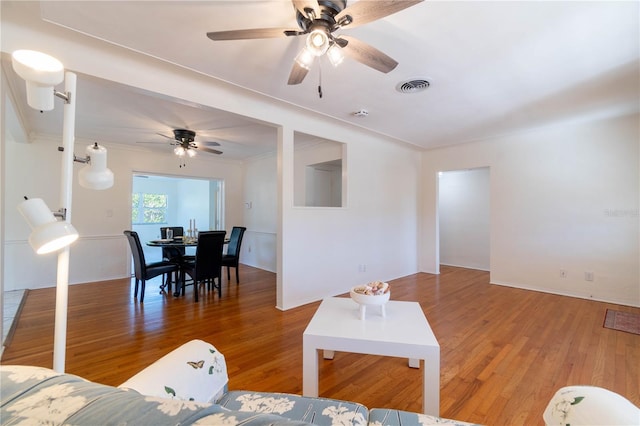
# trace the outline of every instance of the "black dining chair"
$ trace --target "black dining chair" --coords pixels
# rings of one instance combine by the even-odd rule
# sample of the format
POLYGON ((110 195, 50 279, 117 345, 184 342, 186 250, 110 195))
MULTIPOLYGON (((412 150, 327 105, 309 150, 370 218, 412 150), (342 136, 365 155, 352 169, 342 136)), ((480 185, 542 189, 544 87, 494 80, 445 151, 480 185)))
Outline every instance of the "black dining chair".
POLYGON ((199 233, 195 257, 194 261, 184 261, 181 266, 182 272, 181 283, 182 281, 182 294, 185 295, 186 275, 189 275, 193 281, 195 302, 198 302, 199 285, 203 283, 207 284, 207 289, 217 288, 219 297, 221 297, 222 255, 226 231, 208 231, 199 233))
MULTIPOLYGON (((162 250, 163 259, 167 260, 171 260, 175 258, 179 259, 185 255, 185 247, 163 247, 162 250)), ((161 227, 160 230, 162 239, 167 239, 167 229, 171 229, 173 232, 173 237, 179 237, 184 236, 184 228, 180 226, 178 227, 161 227)))
POLYGON ((230 267, 236 268, 236 283, 239 283, 239 276, 238 267, 241 245, 243 237, 244 232, 246 231, 246 227, 233 227, 231 232, 230 239, 228 245, 226 254, 222 257, 222 265, 227 268, 227 277, 230 282, 230 267))
POLYGON ((150 263, 146 263, 141 243, 137 232, 133 231, 125 230, 124 233, 129 243, 134 261, 135 279, 134 297, 137 297, 139 284, 140 280, 142 282, 140 302, 142 303, 144 299, 146 280, 153 278, 160 275, 173 273, 177 274, 179 270, 179 265, 175 263, 164 261, 150 263))
MULTIPOLYGON (((180 264, 185 256, 185 247, 162 247, 162 257, 164 261, 180 264)), ((173 238, 184 236, 184 229, 181 225, 174 227, 161 227, 160 229, 161 239, 167 239, 167 229, 171 229, 173 232, 173 238)), ((171 274, 167 274, 163 276, 163 282, 160 288, 162 292, 167 286, 170 293, 171 289, 171 274)))

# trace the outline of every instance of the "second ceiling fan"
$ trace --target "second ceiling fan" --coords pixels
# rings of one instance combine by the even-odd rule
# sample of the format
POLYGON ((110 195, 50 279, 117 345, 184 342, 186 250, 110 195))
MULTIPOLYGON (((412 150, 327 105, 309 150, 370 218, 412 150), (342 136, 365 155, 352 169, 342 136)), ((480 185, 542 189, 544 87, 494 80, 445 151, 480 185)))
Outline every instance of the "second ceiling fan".
MULTIPOLYGON (((196 150, 219 155, 224 152, 214 149, 208 147, 213 146, 220 146, 220 143, 212 141, 202 141, 198 142, 195 140, 196 136, 196 132, 192 130, 179 128, 177 129, 173 129, 173 137, 160 133, 155 133, 158 135, 170 140, 170 145, 174 146, 174 154, 180 157, 186 156, 191 157, 196 156, 196 150)), ((137 142, 140 143, 146 143, 157 144, 161 142, 137 142)))
POLYGON ((289 85, 299 84, 304 80, 316 57, 327 55, 332 64, 338 65, 346 55, 380 72, 387 73, 394 69, 398 64, 395 60, 377 49, 355 38, 341 35, 335 37, 333 33, 338 29, 353 28, 385 17, 419 3, 424 0, 387 0, 367 1, 361 0, 348 7, 345 0, 292 0, 299 29, 275 28, 249 29, 208 32, 206 36, 215 41, 269 38, 308 35, 305 46, 295 59, 288 81, 289 85))

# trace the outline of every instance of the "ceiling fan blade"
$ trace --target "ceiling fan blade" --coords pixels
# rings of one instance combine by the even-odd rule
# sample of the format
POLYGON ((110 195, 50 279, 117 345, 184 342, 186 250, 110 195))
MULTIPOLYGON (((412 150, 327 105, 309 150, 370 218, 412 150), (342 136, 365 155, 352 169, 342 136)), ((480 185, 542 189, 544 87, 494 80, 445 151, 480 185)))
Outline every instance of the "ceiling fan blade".
POLYGON ((350 22, 342 25, 347 28, 353 28, 382 18, 405 9, 423 1, 424 0, 385 0, 369 1, 361 0, 347 7, 335 16, 335 21, 340 24, 346 17, 350 17, 350 22))
POLYGON ((218 150, 213 149, 204 147, 197 147, 197 150, 218 155, 223 154, 223 152, 218 150))
POLYGON ((211 146, 220 146, 220 143, 215 141, 199 141, 201 142, 196 142, 198 146, 202 145, 211 146))
POLYGON ((343 49, 346 55, 366 65, 383 73, 387 73, 393 70, 398 64, 398 62, 379 50, 355 38, 346 36, 342 36, 341 38, 347 40, 347 44, 343 49))
POLYGON ((299 84, 303 81, 307 74, 309 70, 301 66, 295 61, 292 68, 287 85, 295 85, 299 84))
POLYGON ((284 37, 301 33, 298 29, 272 28, 264 28, 260 29, 255 29, 233 30, 213 32, 207 32, 207 37, 214 41, 231 40, 250 39, 273 38, 284 37))
POLYGON ((315 15, 315 19, 320 17, 320 9, 317 0, 292 0, 292 2, 296 10, 297 10, 302 14, 310 19, 312 18, 309 15, 308 10, 312 10, 315 15))
POLYGON ((161 133, 156 132, 156 135, 158 135, 168 139, 174 140, 175 138, 172 136, 168 136, 161 133))

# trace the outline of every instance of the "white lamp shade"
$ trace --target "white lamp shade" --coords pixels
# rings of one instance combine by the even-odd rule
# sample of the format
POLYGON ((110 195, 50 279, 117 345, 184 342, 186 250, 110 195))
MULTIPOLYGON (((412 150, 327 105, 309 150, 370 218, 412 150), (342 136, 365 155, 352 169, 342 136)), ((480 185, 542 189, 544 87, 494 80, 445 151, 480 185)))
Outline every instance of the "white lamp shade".
POLYGON ((334 67, 336 67, 342 63, 344 59, 344 55, 341 48, 336 44, 333 44, 329 49, 327 52, 327 55, 331 63, 334 67))
POLYGON ((306 42, 306 46, 313 55, 317 56, 321 56, 326 52, 329 47, 330 42, 329 37, 326 30, 317 28, 311 31, 307 38, 306 42))
POLYGON ((54 109, 54 94, 53 87, 63 81, 64 77, 64 68, 61 62, 50 56, 40 52, 28 50, 18 50, 12 53, 12 62, 13 68, 18 75, 26 81, 27 101, 30 106, 35 109, 44 111, 48 111, 54 109))
POLYGON ((59 222, 47 206, 42 199, 33 198, 25 201, 19 204, 18 209, 32 229, 32 233, 29 237, 30 244, 37 254, 43 254, 53 252, 69 245, 79 238, 79 234, 69 222, 59 222))
POLYGON ((113 186, 114 182, 114 175, 112 171, 107 168, 107 149, 97 144, 87 146, 86 153, 90 158, 90 163, 88 164, 80 170, 78 176, 80 185, 89 189, 100 190, 107 189, 113 186))
POLYGON ((307 49, 308 48, 303 48, 296 57, 295 60, 299 66, 309 71, 313 63, 316 56, 307 49))

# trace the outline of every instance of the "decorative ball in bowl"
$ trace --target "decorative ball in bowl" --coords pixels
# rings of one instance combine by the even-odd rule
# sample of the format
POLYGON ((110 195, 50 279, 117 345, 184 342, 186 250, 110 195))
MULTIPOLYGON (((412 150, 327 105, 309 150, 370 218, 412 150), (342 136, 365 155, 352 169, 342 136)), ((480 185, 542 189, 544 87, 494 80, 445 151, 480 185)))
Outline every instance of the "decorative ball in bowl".
POLYGON ((376 281, 364 285, 360 285, 352 288, 350 292, 350 298, 360 305, 360 319, 365 319, 366 307, 376 305, 380 307, 382 317, 386 316, 385 305, 390 299, 390 288, 389 284, 385 282, 376 281))

